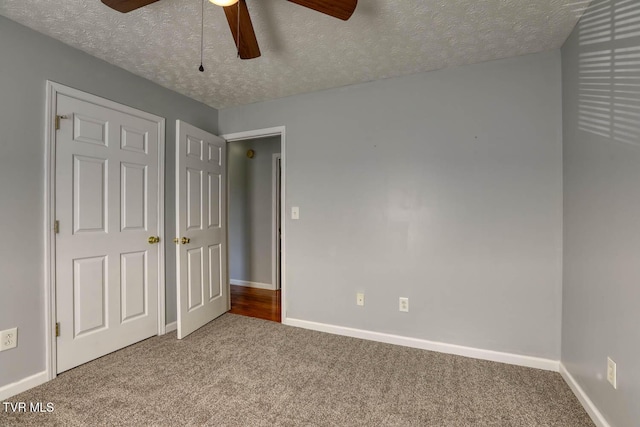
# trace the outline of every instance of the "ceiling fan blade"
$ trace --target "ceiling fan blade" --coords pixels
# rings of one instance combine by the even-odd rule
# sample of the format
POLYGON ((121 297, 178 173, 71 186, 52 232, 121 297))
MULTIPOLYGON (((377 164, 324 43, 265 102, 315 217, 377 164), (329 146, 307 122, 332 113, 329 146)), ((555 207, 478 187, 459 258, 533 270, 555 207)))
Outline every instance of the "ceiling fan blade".
POLYGON ((317 11, 346 21, 351 17, 357 5, 357 0, 289 0, 289 1, 297 4, 317 11))
POLYGON ((142 7, 155 2, 159 0, 101 0, 105 5, 119 12, 126 13, 142 7))
POLYGON ((236 45, 238 49, 241 59, 251 59, 259 57, 261 55, 247 6, 245 0, 239 0, 237 4, 230 6, 223 7, 226 16, 236 45), (240 34, 238 47, 238 28, 240 34), (238 10, 240 14, 240 18, 238 22, 238 10))

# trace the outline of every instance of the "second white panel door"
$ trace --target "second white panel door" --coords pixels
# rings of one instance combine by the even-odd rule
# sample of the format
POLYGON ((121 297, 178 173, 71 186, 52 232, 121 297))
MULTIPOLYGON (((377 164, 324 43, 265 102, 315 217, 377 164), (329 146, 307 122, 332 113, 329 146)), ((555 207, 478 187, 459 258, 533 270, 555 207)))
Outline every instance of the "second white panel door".
POLYGON ((226 141, 184 122, 177 121, 176 183, 177 269, 178 288, 177 293, 177 338, 182 338, 229 310, 229 290, 227 277, 226 216, 226 141))

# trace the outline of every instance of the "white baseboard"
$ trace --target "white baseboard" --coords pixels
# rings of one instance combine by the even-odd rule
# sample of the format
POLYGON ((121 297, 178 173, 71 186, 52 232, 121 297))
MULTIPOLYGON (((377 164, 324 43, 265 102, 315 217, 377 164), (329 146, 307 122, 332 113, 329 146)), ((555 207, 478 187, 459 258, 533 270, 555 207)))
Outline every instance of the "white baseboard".
POLYGON ((177 330, 177 320, 166 325, 165 329, 165 333, 167 333, 172 332, 177 330))
POLYGON ((560 373, 580 402, 594 423, 598 427, 610 427, 610 425, 585 392, 576 381, 574 377, 569 373, 564 364, 560 363, 560 373))
POLYGON ((275 285, 266 283, 247 281, 232 279, 231 279, 229 284, 233 285, 249 287, 263 289, 272 290, 276 290, 276 289, 275 285))
POLYGON ((534 368, 555 372, 559 372, 559 361, 535 357, 475 348, 402 336, 333 325, 290 318, 283 318, 282 323, 287 325, 345 336, 409 347, 491 361, 534 368))
POLYGON ((3 401, 11 397, 37 386, 43 384, 49 380, 46 370, 41 372, 33 375, 13 383, 0 387, 0 401, 3 401))

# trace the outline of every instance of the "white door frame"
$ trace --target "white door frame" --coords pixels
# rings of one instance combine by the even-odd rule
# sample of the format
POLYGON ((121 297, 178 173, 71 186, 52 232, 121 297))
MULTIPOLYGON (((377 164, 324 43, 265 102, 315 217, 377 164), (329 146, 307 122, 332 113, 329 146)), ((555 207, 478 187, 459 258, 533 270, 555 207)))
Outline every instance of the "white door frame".
POLYGON ((282 196, 279 186, 281 179, 278 175, 279 170, 278 165, 279 159, 281 165, 281 153, 274 153, 272 156, 272 247, 272 283, 276 291, 281 288, 279 281, 280 271, 280 256, 278 242, 278 219, 277 221, 278 206, 282 212, 282 206, 278 204, 277 196, 282 196))
MULTIPOLYGON (((281 197, 280 201, 281 211, 281 258, 280 263, 281 273, 281 322, 284 323, 286 318, 286 310, 287 306, 286 301, 286 250, 286 214, 286 190, 286 140, 285 136, 286 130, 285 126, 274 127, 228 134, 220 136, 229 143, 244 140, 257 139, 274 136, 280 136, 281 142, 281 148, 280 152, 281 158, 281 197)), ((230 180, 227 180, 227 198, 229 198, 230 192, 229 184, 230 180)), ((229 203, 227 203, 227 216, 229 219, 229 203)), ((227 249, 229 238, 227 229, 227 249)), ((229 257, 227 257, 227 265, 229 262, 229 257)))
POLYGON ((158 236, 162 239, 159 246, 158 281, 158 335, 165 334, 165 294, 164 213, 164 158, 165 136, 165 119, 161 117, 100 97, 47 80, 46 88, 45 146, 44 183, 45 197, 44 204, 45 208, 44 223, 44 257, 45 273, 44 282, 45 304, 44 310, 45 326, 46 373, 49 380, 56 378, 57 350, 55 333, 56 315, 56 271, 55 234, 54 230, 56 197, 55 190, 56 158, 55 154, 56 134, 55 124, 56 120, 57 94, 65 95, 131 115, 158 123, 159 144, 158 149, 158 236))

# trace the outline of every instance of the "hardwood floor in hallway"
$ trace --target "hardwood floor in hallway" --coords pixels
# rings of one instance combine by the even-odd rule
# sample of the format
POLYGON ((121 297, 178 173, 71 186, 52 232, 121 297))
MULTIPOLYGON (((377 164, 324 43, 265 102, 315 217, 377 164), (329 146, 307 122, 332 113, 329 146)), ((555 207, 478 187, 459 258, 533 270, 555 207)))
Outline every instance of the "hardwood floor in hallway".
POLYGON ((259 318, 276 322, 281 322, 281 290, 274 291, 234 285, 230 285, 231 301, 231 308, 230 313, 259 318))

